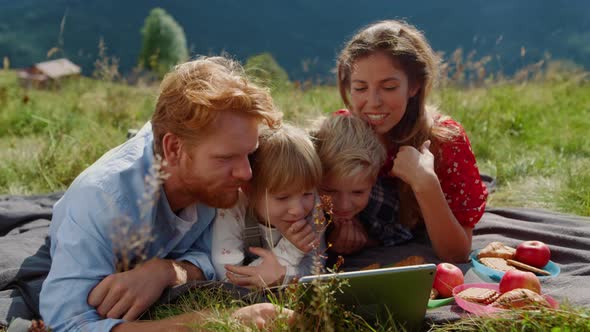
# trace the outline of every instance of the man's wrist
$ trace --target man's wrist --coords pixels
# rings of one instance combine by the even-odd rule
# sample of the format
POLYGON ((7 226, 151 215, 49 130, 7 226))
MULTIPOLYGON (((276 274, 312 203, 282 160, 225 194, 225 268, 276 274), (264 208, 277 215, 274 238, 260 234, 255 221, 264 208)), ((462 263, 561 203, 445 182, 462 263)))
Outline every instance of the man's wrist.
POLYGON ((183 266, 182 262, 174 261, 175 260, 170 260, 171 268, 171 274, 168 286, 170 287, 185 284, 188 280, 188 272, 185 266, 183 266))
MULTIPOLYGON (((173 260, 167 259, 156 258, 157 263, 154 267, 159 271, 152 271, 155 272, 161 271, 162 276, 163 287, 171 287, 179 284, 179 280, 183 277, 183 271, 184 269, 173 260)), ((186 271, 184 271, 184 274, 186 274, 186 271)))
POLYGON ((168 259, 162 259, 158 258, 156 268, 163 272, 163 282, 165 287, 172 287, 178 285, 185 284, 188 280, 188 272, 186 267, 180 262, 168 259))

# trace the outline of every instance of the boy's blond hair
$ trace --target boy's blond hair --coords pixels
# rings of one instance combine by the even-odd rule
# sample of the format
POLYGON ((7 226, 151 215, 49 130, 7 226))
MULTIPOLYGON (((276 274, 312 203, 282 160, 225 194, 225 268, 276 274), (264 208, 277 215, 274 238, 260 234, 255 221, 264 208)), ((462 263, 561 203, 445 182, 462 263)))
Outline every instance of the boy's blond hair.
POLYGON ((376 179, 380 169, 386 158, 386 153, 385 149, 370 126, 366 122, 359 118, 351 115, 347 116, 332 115, 321 120, 320 126, 312 135, 315 139, 316 150, 322 163, 324 176, 328 174, 337 178, 344 178, 364 174, 376 179))
POLYGON ((235 61, 224 57, 201 57, 195 60, 178 65, 165 76, 160 86, 161 91, 157 101, 156 108, 151 120, 154 136, 155 153, 162 154, 162 140, 165 134, 169 132, 174 134, 190 144, 198 143, 199 139, 206 135, 221 112, 226 111, 253 117, 271 127, 280 125, 281 113, 275 110, 269 91, 248 81, 241 65, 235 61))
POLYGON ((259 135, 259 148, 251 155, 252 178, 249 183, 247 192, 249 200, 252 206, 267 193, 276 193, 286 191, 294 191, 315 190, 321 181, 322 175, 322 168, 320 160, 309 137, 305 131, 288 124, 284 124, 277 129, 263 128, 259 135))

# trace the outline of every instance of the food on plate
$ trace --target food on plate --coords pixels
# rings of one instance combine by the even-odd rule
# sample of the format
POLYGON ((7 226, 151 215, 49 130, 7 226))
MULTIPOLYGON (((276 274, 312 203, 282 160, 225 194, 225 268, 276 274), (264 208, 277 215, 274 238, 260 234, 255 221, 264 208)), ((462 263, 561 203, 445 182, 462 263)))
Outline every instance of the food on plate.
POLYGON ((363 271, 375 269, 381 268, 381 264, 379 263, 373 263, 371 264, 361 268, 360 270, 363 271))
POLYGON ((491 257, 508 259, 512 259, 515 255, 516 249, 508 246, 501 242, 496 241, 488 244, 487 246, 480 250, 477 257, 480 259, 486 257, 491 257))
POLYGON ((510 309, 537 309, 543 307, 551 307, 549 303, 543 296, 528 289, 521 288, 517 288, 502 294, 490 305, 497 308, 510 309))
POLYGON ((521 243, 517 246, 516 251, 514 257, 515 260, 529 265, 534 267, 541 268, 545 266, 550 260, 550 256, 551 256, 549 247, 544 243, 540 241, 526 241, 521 243))
POLYGON ((512 266, 508 264, 506 259, 494 257, 483 257, 485 258, 480 258, 479 261, 484 265, 490 268, 504 272, 512 270, 516 270, 516 267, 512 266))
POLYGON ((441 263, 437 265, 433 286, 438 292, 440 297, 444 298, 451 297, 453 288, 464 283, 464 276, 462 271, 456 266, 452 264, 448 263, 441 263))
POLYGON ((547 276, 551 275, 551 273, 547 271, 531 266, 521 262, 514 260, 508 259, 506 260, 508 264, 515 267, 520 270, 523 270, 532 272, 538 275, 542 275, 547 276))
POLYGON ((542 276, 550 276, 551 272, 541 269, 549 263, 550 259, 550 250, 547 245, 540 241, 525 241, 519 244, 516 249, 506 245, 498 240, 490 243, 478 252, 477 259, 480 263, 492 269, 502 272, 518 269, 518 270, 529 271, 542 276))
POLYGON ((467 301, 477 303, 484 305, 487 305, 495 301, 500 295, 497 291, 490 289, 485 288, 471 287, 464 290, 457 294, 457 296, 467 301))

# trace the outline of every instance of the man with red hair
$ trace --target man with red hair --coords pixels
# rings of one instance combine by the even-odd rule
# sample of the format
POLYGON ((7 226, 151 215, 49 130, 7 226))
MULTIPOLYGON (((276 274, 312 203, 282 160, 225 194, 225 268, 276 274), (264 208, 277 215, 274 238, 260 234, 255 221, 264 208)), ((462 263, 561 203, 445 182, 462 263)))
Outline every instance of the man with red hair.
MULTIPOLYGON (((190 280, 210 280, 216 277, 210 258, 211 238, 211 224, 217 209, 231 207, 238 199, 238 189, 252 176, 248 157, 258 146, 258 126, 262 123, 272 127, 280 124, 280 113, 275 110, 268 91, 248 82, 239 63, 220 57, 202 58, 179 65, 164 78, 152 121, 144 126, 135 137, 108 152, 76 178, 64 195, 55 205, 50 229, 52 266, 40 293, 40 311, 46 325, 55 331, 121 331, 183 328, 181 324, 201 321, 203 314, 195 313, 155 322, 132 322, 159 298, 165 288, 185 283, 190 280)), ((240 309, 234 313, 234 317, 264 325, 265 319, 276 316, 275 307, 266 303, 240 309)))

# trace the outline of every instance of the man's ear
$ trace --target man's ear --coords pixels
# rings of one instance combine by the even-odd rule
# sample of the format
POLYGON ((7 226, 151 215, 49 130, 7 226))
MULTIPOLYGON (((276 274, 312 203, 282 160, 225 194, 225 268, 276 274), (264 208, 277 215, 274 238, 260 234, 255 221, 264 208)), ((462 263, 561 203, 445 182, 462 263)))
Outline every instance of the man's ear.
POLYGON ((162 140, 162 144, 163 160, 165 160, 169 166, 174 166, 178 165, 180 158, 182 147, 182 143, 179 137, 172 133, 168 132, 163 136, 162 140))

